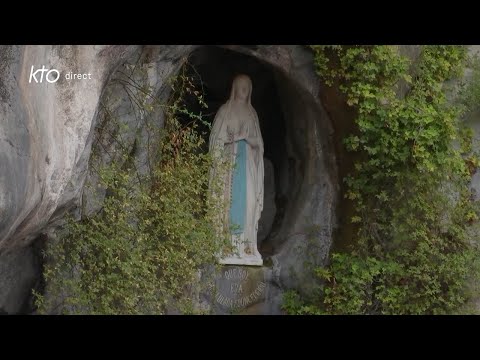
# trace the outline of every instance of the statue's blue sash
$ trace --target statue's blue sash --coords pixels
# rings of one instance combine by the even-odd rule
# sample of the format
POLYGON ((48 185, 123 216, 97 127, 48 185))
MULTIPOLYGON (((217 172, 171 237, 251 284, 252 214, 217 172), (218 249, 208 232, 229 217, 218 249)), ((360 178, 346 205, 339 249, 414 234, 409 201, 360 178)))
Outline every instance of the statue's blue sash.
POLYGON ((246 167, 247 157, 246 140, 241 140, 237 142, 237 151, 233 173, 231 197, 230 219, 230 223, 232 227, 232 234, 240 234, 244 232, 245 220, 246 213, 247 189, 246 167))

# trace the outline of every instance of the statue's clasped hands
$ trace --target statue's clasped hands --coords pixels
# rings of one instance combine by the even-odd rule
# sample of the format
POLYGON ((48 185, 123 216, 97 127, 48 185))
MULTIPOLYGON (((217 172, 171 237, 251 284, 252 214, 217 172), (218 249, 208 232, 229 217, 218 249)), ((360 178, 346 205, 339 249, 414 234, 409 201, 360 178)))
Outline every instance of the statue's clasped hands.
POLYGON ((248 140, 246 135, 244 135, 245 133, 245 128, 242 126, 240 133, 240 135, 235 136, 235 132, 231 127, 227 126, 227 142, 230 143, 237 142, 235 141, 245 140, 251 145, 249 140, 248 140))
POLYGON ((235 138, 234 131, 232 131, 230 127, 227 127, 227 139, 228 143, 232 143, 236 140, 235 138))

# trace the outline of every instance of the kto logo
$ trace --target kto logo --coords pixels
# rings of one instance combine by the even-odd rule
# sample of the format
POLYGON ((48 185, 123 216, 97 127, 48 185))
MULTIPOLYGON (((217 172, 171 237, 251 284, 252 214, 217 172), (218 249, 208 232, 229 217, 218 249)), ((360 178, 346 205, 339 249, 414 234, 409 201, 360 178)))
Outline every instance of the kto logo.
POLYGON ((57 82, 60 76, 60 72, 58 70, 54 69, 50 70, 44 67, 43 65, 41 69, 37 69, 34 73, 34 66, 32 66, 30 75, 29 79, 29 83, 32 83, 32 78, 35 83, 42 83, 43 81, 45 72, 46 72, 45 79, 48 83, 53 83, 57 82))

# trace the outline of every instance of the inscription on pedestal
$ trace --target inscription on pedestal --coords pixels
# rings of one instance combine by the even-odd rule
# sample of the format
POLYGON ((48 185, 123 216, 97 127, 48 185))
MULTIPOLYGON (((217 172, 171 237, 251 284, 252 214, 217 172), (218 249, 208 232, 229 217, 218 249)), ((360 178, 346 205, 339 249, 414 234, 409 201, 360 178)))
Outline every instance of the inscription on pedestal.
POLYGON ((266 284, 263 280, 263 273, 260 269, 252 270, 252 268, 245 268, 235 267, 224 269, 221 273, 218 282, 217 292, 215 296, 215 301, 223 307, 229 309, 239 309, 247 307, 259 301, 264 294, 266 284))

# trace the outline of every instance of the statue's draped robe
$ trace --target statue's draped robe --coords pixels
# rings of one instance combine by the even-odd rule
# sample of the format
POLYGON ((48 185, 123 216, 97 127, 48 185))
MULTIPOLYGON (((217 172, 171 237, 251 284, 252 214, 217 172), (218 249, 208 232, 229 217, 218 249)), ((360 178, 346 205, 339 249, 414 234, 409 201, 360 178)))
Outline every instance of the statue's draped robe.
POLYGON ((235 104, 230 99, 226 104, 222 105, 215 118, 210 138, 210 151, 223 150, 228 157, 234 162, 234 166, 225 174, 223 198, 229 203, 229 210, 223 218, 223 223, 231 228, 232 241, 240 258, 255 257, 261 262, 261 257, 257 249, 257 238, 258 224, 263 207, 264 168, 263 159, 264 148, 257 114, 249 102, 241 106, 241 111, 237 111, 239 106, 235 104), (232 132, 237 137, 245 137, 247 140, 240 140, 228 144, 228 132, 232 132), (249 140, 258 144, 255 148, 250 145, 249 140))

